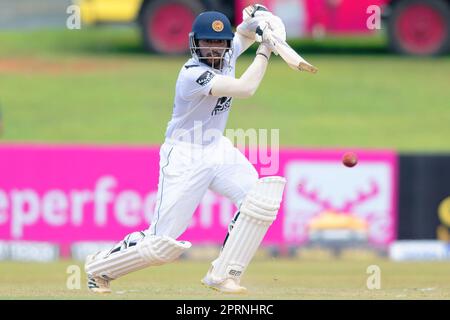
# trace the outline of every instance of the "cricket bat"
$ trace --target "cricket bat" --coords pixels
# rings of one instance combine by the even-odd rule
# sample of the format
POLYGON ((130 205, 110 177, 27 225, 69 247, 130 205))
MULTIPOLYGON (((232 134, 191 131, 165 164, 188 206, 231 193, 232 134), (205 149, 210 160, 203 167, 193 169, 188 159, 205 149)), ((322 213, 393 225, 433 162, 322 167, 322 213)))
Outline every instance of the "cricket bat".
POLYGON ((274 53, 279 55, 288 65, 291 68, 298 71, 304 71, 309 72, 314 74, 317 73, 318 69, 309 63, 304 59, 294 50, 290 46, 287 42, 281 39, 272 33, 271 36, 273 48, 275 52, 274 53))
MULTIPOLYGON (((304 59, 294 50, 290 46, 286 41, 280 38, 274 33, 270 33, 270 42, 272 45, 272 50, 275 55, 280 55, 285 62, 293 69, 297 71, 304 71, 312 73, 317 73, 318 69, 309 63, 304 59)), ((261 16, 268 12, 268 9, 262 5, 257 4, 248 6, 243 10, 243 21, 250 21, 251 18, 254 18, 257 12, 261 12, 261 16)), ((238 26, 238 31, 246 35, 245 27, 240 30, 238 26)), ((262 35, 261 27, 258 25, 256 29, 258 34, 258 28, 262 35)), ((250 39, 253 35, 247 35, 250 39)))

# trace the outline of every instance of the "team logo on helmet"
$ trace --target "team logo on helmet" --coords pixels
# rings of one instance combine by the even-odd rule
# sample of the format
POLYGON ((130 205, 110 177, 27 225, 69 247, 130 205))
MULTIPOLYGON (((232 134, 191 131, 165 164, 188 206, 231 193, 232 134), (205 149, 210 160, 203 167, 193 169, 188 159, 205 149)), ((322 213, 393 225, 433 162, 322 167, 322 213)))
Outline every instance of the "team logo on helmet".
POLYGON ((217 32, 221 32, 224 28, 224 26, 223 22, 219 20, 215 20, 212 24, 212 29, 217 32))

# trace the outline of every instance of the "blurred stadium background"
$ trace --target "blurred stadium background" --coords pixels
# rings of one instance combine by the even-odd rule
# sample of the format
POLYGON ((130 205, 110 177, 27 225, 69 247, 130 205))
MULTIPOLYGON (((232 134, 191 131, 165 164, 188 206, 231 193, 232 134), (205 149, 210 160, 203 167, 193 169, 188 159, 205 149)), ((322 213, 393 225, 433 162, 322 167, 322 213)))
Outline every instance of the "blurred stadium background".
MULTIPOLYGON (((277 174, 286 176, 288 181, 283 207, 244 279, 252 294, 245 298, 328 299, 450 299, 450 60, 450 3, 446 0, 366 0, 260 0, 286 22, 290 45, 320 69, 317 75, 295 73, 278 57, 272 57, 265 79, 255 96, 247 100, 235 99, 227 128, 279 129, 280 159, 277 174), (381 7, 382 21, 380 30, 368 30, 367 21, 374 12, 366 10, 371 4, 381 7), (343 167, 340 160, 344 151, 357 151, 361 162, 353 169, 343 167), (381 269, 381 289, 372 290, 367 286, 372 264, 381 269)), ((75 3, 81 10, 81 29, 68 29, 67 24, 76 21, 71 1, 0 0, 0 298, 91 298, 84 286, 84 274, 80 290, 69 290, 70 265, 82 267, 86 254, 114 243, 131 231, 146 229, 153 212, 158 175, 158 151, 171 113, 176 77, 187 55, 187 33, 196 14, 209 8, 224 11, 236 25, 240 20, 240 11, 251 1, 194 1, 86 0, 75 3)), ((194 241, 194 247, 176 264, 144 270, 118 281, 110 298, 174 299, 183 298, 221 298, 201 288, 199 281, 217 253, 235 208, 227 200, 208 192, 194 216, 193 224, 181 238, 194 241)), ((255 51, 254 46, 238 62, 238 75, 251 63, 255 51)), ((261 172, 264 166, 261 157, 256 166, 261 172)))

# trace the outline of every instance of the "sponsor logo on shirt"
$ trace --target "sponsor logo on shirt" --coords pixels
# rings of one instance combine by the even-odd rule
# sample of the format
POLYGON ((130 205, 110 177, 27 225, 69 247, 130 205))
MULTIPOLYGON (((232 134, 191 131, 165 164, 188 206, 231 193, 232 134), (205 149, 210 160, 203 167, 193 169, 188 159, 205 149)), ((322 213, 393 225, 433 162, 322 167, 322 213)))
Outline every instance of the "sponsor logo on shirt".
POLYGON ((222 97, 220 98, 219 98, 216 105, 211 114, 213 116, 223 112, 230 108, 232 99, 232 97, 222 97))
POLYGON ((199 85, 203 86, 210 82, 211 80, 215 75, 213 73, 209 71, 205 71, 196 81, 199 85))

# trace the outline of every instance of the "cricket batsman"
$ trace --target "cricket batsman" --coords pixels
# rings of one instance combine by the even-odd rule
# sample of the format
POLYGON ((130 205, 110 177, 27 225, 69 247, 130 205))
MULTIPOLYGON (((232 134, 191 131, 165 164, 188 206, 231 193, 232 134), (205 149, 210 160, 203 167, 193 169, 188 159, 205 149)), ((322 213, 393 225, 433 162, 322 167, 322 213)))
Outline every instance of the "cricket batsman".
POLYGON ((191 242, 177 240, 189 226, 194 212, 208 189, 230 199, 238 209, 230 225, 220 253, 201 282, 208 287, 226 293, 245 293, 246 289, 239 282, 272 222, 276 219, 286 181, 283 177, 274 176, 259 178, 256 170, 243 154, 223 135, 233 98, 249 98, 255 93, 264 76, 272 51, 267 33, 271 32, 282 38, 287 38, 282 20, 260 5, 253 5, 244 9, 244 20, 233 34, 230 21, 224 14, 213 11, 203 12, 195 19, 189 38, 191 57, 181 68, 176 84, 172 119, 168 123, 164 142, 160 149, 160 170, 156 205, 150 229, 129 234, 113 248, 88 256, 85 265, 88 278, 88 288, 95 293, 110 293, 110 282, 127 274, 147 267, 165 264, 173 261, 191 247, 191 242), (255 58, 239 79, 235 77, 236 59, 256 41, 260 43, 255 58))

